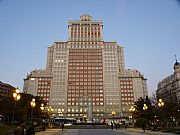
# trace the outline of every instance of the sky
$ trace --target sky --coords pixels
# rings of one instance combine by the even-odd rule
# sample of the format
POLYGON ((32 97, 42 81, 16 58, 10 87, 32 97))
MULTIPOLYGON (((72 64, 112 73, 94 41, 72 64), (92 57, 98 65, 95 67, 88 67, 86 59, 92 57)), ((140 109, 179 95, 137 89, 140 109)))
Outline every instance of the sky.
POLYGON ((22 91, 23 87, 23 80, 29 72, 35 69, 44 69, 46 65, 47 51, 47 47, 52 45, 56 41, 67 41, 68 37, 68 29, 67 25, 69 20, 79 20, 80 15, 87 14, 91 15, 94 20, 102 19, 104 27, 103 28, 103 37, 104 41, 117 41, 119 45, 124 47, 125 59, 125 65, 126 69, 137 69, 147 78, 148 92, 150 96, 156 91, 158 82, 173 73, 173 66, 175 62, 174 54, 180 63, 180 2, 177 0, 0 0, 0 77, 0 81, 10 84, 16 87, 18 86, 22 91))

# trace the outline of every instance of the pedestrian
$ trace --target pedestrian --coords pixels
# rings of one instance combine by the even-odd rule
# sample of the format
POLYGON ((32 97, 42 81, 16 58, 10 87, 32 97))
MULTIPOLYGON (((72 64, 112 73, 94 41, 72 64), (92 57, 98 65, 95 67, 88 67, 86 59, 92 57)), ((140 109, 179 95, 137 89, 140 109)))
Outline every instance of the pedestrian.
POLYGON ((111 127, 113 131, 113 122, 111 122, 111 127))
POLYGON ((32 122, 30 126, 27 130, 26 135, 35 135, 35 131, 33 123, 32 122))
POLYGON ((25 121, 21 121, 20 123, 19 121, 19 126, 15 129, 14 134, 15 135, 26 135, 24 133, 25 125, 25 121))
POLYGON ((142 125, 142 128, 145 133, 146 124, 146 121, 144 121, 142 125))
POLYGON ((118 123, 115 123, 116 131, 118 127, 118 123))
POLYGON ((64 129, 64 122, 62 122, 61 124, 62 132, 64 129))
POLYGON ((118 122, 118 127, 120 130, 120 122, 118 122))
POLYGON ((126 130, 128 125, 126 124, 125 124, 125 128, 126 130))

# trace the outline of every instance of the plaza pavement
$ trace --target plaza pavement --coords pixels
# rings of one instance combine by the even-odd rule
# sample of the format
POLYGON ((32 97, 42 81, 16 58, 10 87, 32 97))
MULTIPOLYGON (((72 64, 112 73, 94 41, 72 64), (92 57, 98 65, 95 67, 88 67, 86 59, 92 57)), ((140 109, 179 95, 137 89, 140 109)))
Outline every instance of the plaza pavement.
POLYGON ((116 132, 120 132, 125 134, 128 135, 178 135, 174 133, 168 133, 160 131, 157 131, 145 130, 145 133, 142 129, 138 128, 129 128, 127 129, 120 129, 116 130, 116 132))
POLYGON ((167 133, 159 131, 154 131, 146 130, 144 133, 141 129, 131 128, 126 129, 122 128, 123 129, 117 129, 119 130, 113 129, 115 130, 107 129, 64 129, 64 131, 61 131, 61 129, 47 129, 46 131, 36 132, 36 135, 178 135, 174 133, 167 133))

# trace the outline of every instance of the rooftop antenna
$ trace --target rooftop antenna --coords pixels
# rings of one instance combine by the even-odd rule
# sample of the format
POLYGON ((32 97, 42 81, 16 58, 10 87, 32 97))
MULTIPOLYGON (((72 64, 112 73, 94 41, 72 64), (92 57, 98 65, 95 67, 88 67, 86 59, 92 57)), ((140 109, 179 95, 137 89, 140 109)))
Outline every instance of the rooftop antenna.
POLYGON ((175 56, 174 54, 175 58, 176 62, 177 62, 176 54, 175 56))

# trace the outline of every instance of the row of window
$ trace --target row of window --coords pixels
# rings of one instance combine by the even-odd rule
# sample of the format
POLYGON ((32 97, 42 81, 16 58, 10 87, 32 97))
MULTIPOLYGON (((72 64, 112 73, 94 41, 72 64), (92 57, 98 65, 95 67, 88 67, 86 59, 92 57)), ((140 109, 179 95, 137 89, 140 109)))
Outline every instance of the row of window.
POLYGON ((118 50, 112 49, 104 49, 104 52, 116 52, 118 50))
POLYGON ((83 86, 81 89, 81 85, 79 88, 75 86, 74 87, 73 89, 70 85, 68 88, 68 92, 71 93, 78 93, 76 92, 80 93, 87 92, 87 91, 91 93, 97 93, 97 92, 101 93, 103 92, 99 92, 103 90, 102 87, 103 86, 97 87, 97 86, 93 88, 92 87, 88 87, 84 88, 83 86), (96 91, 95 92, 95 90, 96 90, 96 91))
MULTIPOLYGON (((66 70, 62 71, 64 70, 56 70, 58 71, 54 71, 54 75, 55 74, 61 73, 59 74, 64 73, 62 74, 66 73, 66 70)), ((60 68, 63 69, 67 69, 64 67, 60 68)))
POLYGON ((48 93, 51 91, 49 90, 42 90, 38 89, 38 92, 41 93, 46 93, 44 92, 48 93))
POLYGON ((125 105, 133 105, 135 103, 133 102, 126 102, 122 101, 122 104, 125 105))
POLYGON ((93 55, 91 56, 98 55, 102 55, 102 51, 100 49, 97 53, 97 51, 94 51, 94 49, 91 51, 86 51, 83 49, 84 50, 77 52, 76 50, 75 52, 71 51, 68 53, 71 55, 89 55, 87 56, 91 55, 89 56, 93 55))
POLYGON ((53 61, 55 62, 66 62, 66 60, 60 59, 58 60, 53 61))
MULTIPOLYGON (((65 45, 60 44, 62 45, 57 45, 53 46, 57 49, 58 48, 66 48, 67 46, 65 42, 65 45)), ((60 49, 58 50, 63 50, 64 52, 64 49, 60 49)))
POLYGON ((113 52, 107 52, 103 54, 106 56, 116 56, 117 54, 113 52))
MULTIPOLYGON (((79 98, 70 98, 69 96, 68 101, 75 101, 81 105, 87 105, 89 101, 85 100, 82 100, 84 99, 77 97, 79 98)), ((94 101, 92 102, 99 101, 103 101, 103 98, 97 98, 96 96, 92 97, 91 95, 92 99, 91 97, 92 101, 90 102, 94 101)), ((76 96, 71 96, 74 97, 76 96)))
POLYGON ((50 78, 39 78, 39 81, 43 80, 41 81, 48 81, 52 79, 50 78))
POLYGON ((103 75, 101 74, 98 75, 94 74, 69 74, 69 79, 70 77, 74 78, 72 77, 80 78, 78 77, 83 78, 90 78, 88 79, 92 78, 93 80, 93 76, 95 80, 96 77, 101 77, 102 79, 103 75))
POLYGON ((60 56, 55 56, 55 58, 67 58, 67 56, 65 54, 64 56, 62 55, 60 56))
POLYGON ((127 93, 129 94, 121 94, 122 98, 124 96, 133 96, 132 92, 131 94, 127 93))
POLYGON ((44 85, 50 84, 50 80, 46 81, 39 81, 38 84, 41 85, 41 84, 44 85))
POLYGON ((69 67, 87 67, 89 66, 94 67, 102 67, 102 63, 69 63, 69 67))
MULTIPOLYGON (((80 88, 78 86, 74 87, 77 88, 73 90, 68 89, 68 92, 73 93, 80 92, 78 93, 87 92, 86 90, 81 90, 77 89, 80 88)), ((104 90, 100 89, 100 87, 95 87, 98 88, 93 90, 92 88, 92 90, 88 90, 88 92, 93 93, 103 93, 103 91, 104 90)), ((102 86, 101 85, 101 87, 102 87, 102 86)))
POLYGON ((50 86, 46 86, 42 85, 41 87, 39 84, 38 89, 41 89, 46 88, 46 89, 50 88, 50 86))
POLYGON ((92 33, 88 32, 83 32, 85 33, 79 32, 79 34, 76 30, 76 32, 71 32, 71 36, 72 38, 75 37, 79 38, 77 37, 81 38, 85 37, 83 38, 93 37, 91 38, 96 37, 100 37, 100 32, 90 32, 92 33))
POLYGON ((110 63, 116 62, 115 58, 114 60, 110 59, 112 60, 107 60, 106 58, 105 62, 110 63))
POLYGON ((69 90, 68 91, 68 97, 79 97, 79 95, 83 93, 86 94, 87 94, 91 97, 103 97, 103 92, 97 91, 99 92, 93 92, 89 90, 87 91, 84 90, 80 91, 82 90, 73 92, 69 90))
POLYGON ((121 89, 124 89, 129 88, 127 89, 132 88, 134 87, 132 85, 126 86, 128 85, 121 85, 121 87, 120 85, 121 89))
MULTIPOLYGON (((92 42, 72 42, 70 46, 70 48, 76 48, 76 45, 80 45, 81 47, 78 48, 89 48, 89 45, 93 45, 95 49, 96 48, 101 48, 101 46, 96 44, 100 44, 101 43, 94 41, 92 42)), ((91 39, 91 41, 92 41, 92 40, 91 39)))
MULTIPOLYGON (((83 67, 81 66, 77 67, 76 65, 76 67, 72 66, 69 66, 69 70, 82 69, 90 69, 94 70, 99 69, 103 69, 102 66, 97 67, 93 66, 89 67, 88 65, 83 67)), ((66 69, 66 67, 62 67, 62 69, 66 69)))
POLYGON ((87 82, 85 82, 83 81, 81 82, 79 81, 79 82, 75 81, 74 82, 73 81, 69 82, 69 85, 83 85, 84 88, 84 85, 90 86, 93 85, 96 86, 96 85, 102 85, 103 83, 102 81, 97 81, 95 78, 94 80, 88 79, 87 82), (94 81, 92 82, 92 81, 94 81), (90 82, 89 81, 90 81, 90 82), (89 82, 89 83, 88 83, 89 82))
MULTIPOLYGON (((105 104, 102 102, 97 102, 92 104, 95 105, 99 106, 99 105, 103 106, 105 104)), ((76 105, 78 103, 72 102, 68 102, 68 105, 76 105)))
POLYGON ((79 70, 75 69, 73 70, 69 70, 69 73, 74 74, 72 73, 77 74, 96 74, 97 77, 100 76, 98 75, 103 73, 103 71, 101 70, 85 70, 87 69, 79 70))
POLYGON ((62 56, 60 55, 65 55, 66 57, 67 53, 53 53, 57 56, 59 55, 62 56))
POLYGON ((43 93, 37 93, 38 96, 45 97, 49 97, 49 94, 43 94, 45 93, 41 94, 43 93))
POLYGON ((97 52, 95 53, 102 52, 102 50, 100 49, 69 49, 70 54, 71 53, 75 52, 73 53, 77 52, 75 53, 83 52, 93 53, 97 52))
POLYGON ((120 81, 120 84, 123 84, 121 85, 126 84, 132 84, 132 81, 120 81))
POLYGON ((115 59, 117 57, 115 56, 105 56, 106 59, 115 59))
MULTIPOLYGON (((71 31, 74 31, 72 30, 76 31, 81 29, 82 30, 91 30, 92 31, 93 30, 97 30, 95 31, 100 30, 101 27, 97 26, 99 27, 95 26, 92 25, 94 24, 82 24, 80 25, 81 24, 71 27, 71 31), (83 26, 84 26, 84 27, 83 28, 83 26), (88 26, 88 27, 87 28, 87 26, 88 26)), ((98 25, 96 24, 95 24, 93 25, 98 25)), ((72 25, 73 25, 73 24, 72 23, 72 25)))
MULTIPOLYGON (((102 63, 102 59, 84 59, 83 62, 86 63, 86 62, 91 63, 102 63)), ((69 63, 76 63, 80 60, 77 59, 69 59, 69 63)))
POLYGON ((105 104, 110 105, 119 105, 119 102, 108 102, 105 104))
MULTIPOLYGON (((65 85, 65 82, 53 82, 54 85, 65 85)), ((56 79, 56 81, 57 81, 57 80, 56 79)))
POLYGON ((133 101, 135 99, 133 98, 122 98, 122 101, 125 101, 123 100, 128 101, 133 101))
POLYGON ((89 78, 73 78, 71 79, 69 78, 69 84, 75 84, 76 81, 78 85, 78 83, 84 84, 84 85, 91 85, 91 81, 96 81, 96 83, 92 83, 92 84, 100 84, 100 82, 102 82, 104 80, 101 78, 97 76, 97 77, 91 78, 90 76, 89 78), (90 82, 89 81, 90 81, 90 82), (83 82, 84 82, 84 83, 83 82), (89 83, 88 82, 89 82, 89 83))
POLYGON ((79 59, 77 58, 82 59, 102 59, 102 55, 83 55, 77 54, 79 55, 71 55, 70 54, 69 59, 79 59))
POLYGON ((127 89, 125 90, 121 90, 122 94, 124 92, 133 92, 132 88, 131 90, 127 89))

